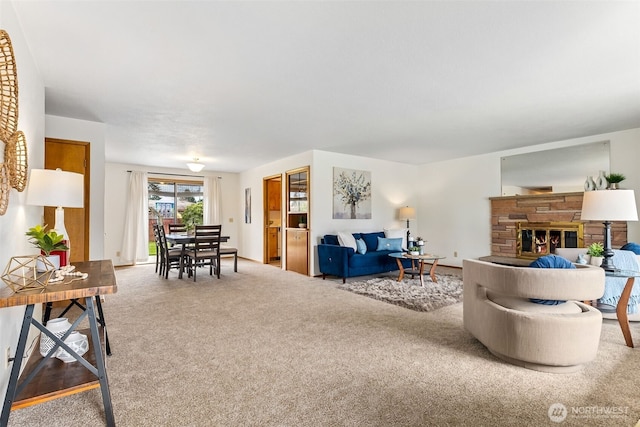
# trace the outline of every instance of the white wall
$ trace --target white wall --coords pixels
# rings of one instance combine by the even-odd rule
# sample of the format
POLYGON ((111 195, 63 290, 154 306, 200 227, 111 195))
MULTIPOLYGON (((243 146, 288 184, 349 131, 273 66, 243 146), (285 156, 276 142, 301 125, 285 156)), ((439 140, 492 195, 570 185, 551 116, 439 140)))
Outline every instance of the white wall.
MULTIPOLYGON (((24 132, 26 138, 29 169, 44 167, 44 84, 30 53, 11 3, 3 1, 0 4, 0 27, 8 33, 11 39, 17 67, 19 90, 19 114, 18 129, 24 132)), ((43 208, 38 206, 29 206, 25 205, 26 191, 20 193, 12 188, 9 195, 9 203, 7 211, 0 219, 0 241, 5 242, 0 248, 0 267, 3 271, 12 256, 34 254, 39 252, 28 243, 25 233, 29 227, 42 223, 43 208)), ((11 354, 14 355, 25 306, 0 309, 0 354, 3 359, 7 346, 11 348, 11 354)), ((4 399, 10 371, 5 368, 4 358, 0 363, 0 398, 4 399)), ((0 162, 4 162, 4 142, 0 154, 0 162)), ((0 292, 7 290, 4 282, 0 281, 0 292)), ((36 308, 35 316, 42 316, 39 304, 36 308)), ((32 337, 38 336, 32 333, 32 337)))
MULTIPOLYGON (((104 254, 106 259, 112 259, 115 265, 122 265, 123 263, 118 254, 122 249, 126 203, 129 186, 130 171, 134 170, 160 173, 148 175, 154 178, 180 179, 175 174, 187 177, 195 174, 187 170, 159 168, 127 164, 113 163, 106 163, 105 168, 105 180, 108 184, 105 189, 104 198, 106 200, 104 233, 105 247, 104 254)), ((223 230, 223 234, 230 236, 228 246, 238 247, 239 237, 239 225, 243 220, 243 211, 239 208, 242 198, 238 185, 239 175, 235 173, 224 173, 204 170, 196 175, 201 176, 221 176, 221 181, 223 230)))
POLYGON ((49 115, 45 116, 45 131, 46 137, 60 139, 86 142, 90 142, 90 213, 89 256, 90 260, 104 259, 104 243, 105 187, 105 138, 106 126, 101 123, 49 115))
MULTIPOLYGON (((407 176, 413 176, 412 170, 417 170, 415 166, 357 156, 339 154, 315 150, 286 158, 243 173, 241 175, 240 189, 252 188, 252 224, 242 224, 241 230, 243 251, 242 256, 261 262, 263 261, 263 203, 262 186, 263 178, 284 173, 289 170, 309 165, 311 170, 310 215, 310 272, 314 275, 320 274, 317 264, 317 245, 324 234, 334 234, 338 231, 364 232, 381 231, 385 228, 405 228, 407 223, 397 219, 398 208, 406 205, 415 206, 417 201, 415 197, 415 183, 407 183, 407 176), (332 219, 333 181, 333 167, 370 171, 372 183, 372 219, 349 220, 343 219, 336 220, 332 219)), ((414 237, 418 221, 412 221, 411 226, 414 237)), ((286 263, 285 245, 283 242, 283 267, 286 263)), ((283 201, 286 200, 285 189, 283 184, 283 201)))
MULTIPOLYGON (((635 190, 637 202, 640 208, 640 170, 637 163, 640 158, 640 128, 629 130, 543 144, 536 146, 429 164, 421 167, 424 185, 418 188, 417 196, 420 200, 418 207, 419 224, 418 233, 428 240, 427 250, 448 257, 440 263, 444 265, 461 266, 463 258, 473 258, 491 254, 490 197, 499 197, 501 193, 500 180, 500 158, 503 156, 608 140, 611 144, 610 162, 612 172, 624 173, 628 177, 623 183, 622 187, 635 190), (453 255, 457 250, 457 257, 453 255)), ((640 242, 640 222, 628 222, 628 241, 640 242)))

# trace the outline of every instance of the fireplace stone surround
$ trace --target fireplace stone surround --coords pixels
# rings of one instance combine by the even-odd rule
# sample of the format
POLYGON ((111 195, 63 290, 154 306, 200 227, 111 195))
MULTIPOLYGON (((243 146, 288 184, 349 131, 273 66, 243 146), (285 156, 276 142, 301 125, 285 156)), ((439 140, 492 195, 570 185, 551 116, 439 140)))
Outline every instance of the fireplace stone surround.
MULTIPOLYGON (((491 257, 497 257, 518 258, 518 249, 517 240, 519 223, 566 223, 577 222, 583 224, 583 243, 585 248, 594 242, 602 242, 604 238, 603 222, 599 221, 580 221, 583 192, 575 192, 573 193, 557 193, 533 195, 521 195, 490 198, 491 208, 491 230, 492 234, 491 257)), ((612 238, 612 248, 618 248, 627 243, 627 222, 617 221, 611 224, 612 238)))

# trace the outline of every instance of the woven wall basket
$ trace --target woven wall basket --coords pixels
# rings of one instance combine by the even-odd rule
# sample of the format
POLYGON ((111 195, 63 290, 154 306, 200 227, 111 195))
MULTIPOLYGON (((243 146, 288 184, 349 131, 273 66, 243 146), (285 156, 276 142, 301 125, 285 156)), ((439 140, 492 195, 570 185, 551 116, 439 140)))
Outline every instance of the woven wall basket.
POLYGON ((17 129, 18 119, 18 85, 16 64, 10 38, 6 31, 0 29, 0 140, 7 142, 17 129))
POLYGON ((27 154, 27 148, 26 139, 22 131, 16 131, 9 139, 5 146, 5 150, 4 155, 6 168, 9 175, 9 182, 10 186, 21 192, 25 189, 27 180, 28 167, 27 154))
POLYGON ((7 210, 9 202, 9 194, 10 190, 9 179, 9 175, 6 169, 6 163, 2 163, 0 166, 0 215, 4 215, 7 210))

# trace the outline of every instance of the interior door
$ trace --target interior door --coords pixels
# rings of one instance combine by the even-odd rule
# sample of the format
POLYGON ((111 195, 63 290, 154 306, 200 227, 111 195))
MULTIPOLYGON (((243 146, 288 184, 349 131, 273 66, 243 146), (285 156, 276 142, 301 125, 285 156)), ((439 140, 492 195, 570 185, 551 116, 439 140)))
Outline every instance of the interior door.
POLYGON ((263 183, 264 205, 264 263, 277 266, 281 266, 282 224, 282 179, 281 175, 264 178, 263 183))
MULTIPOLYGON (((65 220, 65 225, 71 245, 70 257, 70 263, 89 260, 89 233, 90 219, 89 215, 90 173, 90 143, 85 142, 45 138, 45 169, 54 169, 59 168, 66 171, 79 173, 84 175, 84 208, 64 208, 65 220)), ((53 228, 55 221, 55 207, 45 207, 44 214, 44 223, 53 228)))

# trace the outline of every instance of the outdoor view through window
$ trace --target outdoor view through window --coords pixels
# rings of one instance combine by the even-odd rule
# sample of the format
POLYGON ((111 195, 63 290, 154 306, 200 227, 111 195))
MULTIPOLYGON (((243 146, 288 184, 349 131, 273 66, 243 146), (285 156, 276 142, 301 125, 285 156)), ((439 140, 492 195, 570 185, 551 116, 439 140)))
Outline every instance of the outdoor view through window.
POLYGON ((152 225, 157 223, 165 225, 165 231, 168 223, 182 223, 186 225, 188 230, 193 229, 196 224, 202 224, 203 218, 203 181, 197 181, 175 180, 171 181, 155 179, 148 179, 149 233, 149 245, 150 255, 155 255, 155 243, 152 225))

